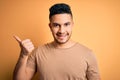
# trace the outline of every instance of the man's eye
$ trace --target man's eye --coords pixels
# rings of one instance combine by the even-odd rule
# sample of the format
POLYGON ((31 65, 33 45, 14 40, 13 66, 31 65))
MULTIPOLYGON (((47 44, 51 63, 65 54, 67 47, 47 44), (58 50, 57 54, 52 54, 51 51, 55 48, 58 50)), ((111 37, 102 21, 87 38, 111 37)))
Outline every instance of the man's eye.
POLYGON ((57 24, 53 24, 54 27, 58 27, 60 25, 57 24))
POLYGON ((65 23, 65 26, 69 26, 71 24, 69 23, 65 23))

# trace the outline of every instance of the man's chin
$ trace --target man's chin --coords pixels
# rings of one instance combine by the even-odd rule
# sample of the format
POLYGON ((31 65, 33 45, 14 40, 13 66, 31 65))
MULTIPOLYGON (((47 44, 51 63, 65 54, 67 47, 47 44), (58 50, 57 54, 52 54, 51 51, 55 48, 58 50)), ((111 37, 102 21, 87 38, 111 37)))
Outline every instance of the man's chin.
POLYGON ((70 38, 71 37, 66 37, 63 39, 55 38, 53 39, 57 42, 56 43, 60 44, 64 44, 68 42, 70 38))
POLYGON ((57 40, 55 41, 59 44, 64 44, 68 42, 68 40, 62 41, 57 40))
POLYGON ((58 44, 65 44, 67 42, 63 42, 57 41, 58 44))

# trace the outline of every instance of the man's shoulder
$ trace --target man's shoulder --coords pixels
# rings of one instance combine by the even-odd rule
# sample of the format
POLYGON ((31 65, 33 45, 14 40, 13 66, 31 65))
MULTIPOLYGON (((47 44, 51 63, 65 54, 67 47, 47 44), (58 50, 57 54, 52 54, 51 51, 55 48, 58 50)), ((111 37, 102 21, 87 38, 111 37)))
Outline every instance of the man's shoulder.
POLYGON ((86 51, 93 51, 91 49, 86 46, 82 44, 77 42, 77 43, 76 47, 81 50, 86 51))
POLYGON ((52 47, 51 44, 52 43, 45 43, 45 44, 37 46, 35 49, 35 51, 44 50, 48 49, 52 47))
POLYGON ((91 56, 95 56, 94 52, 93 51, 93 50, 86 46, 82 44, 78 43, 77 42, 77 47, 78 49, 77 50, 85 55, 89 57, 91 56))
POLYGON ((47 51, 49 51, 50 45, 50 43, 45 43, 47 44, 40 45, 35 48, 32 52, 32 55, 37 55, 41 53, 43 53, 47 51))

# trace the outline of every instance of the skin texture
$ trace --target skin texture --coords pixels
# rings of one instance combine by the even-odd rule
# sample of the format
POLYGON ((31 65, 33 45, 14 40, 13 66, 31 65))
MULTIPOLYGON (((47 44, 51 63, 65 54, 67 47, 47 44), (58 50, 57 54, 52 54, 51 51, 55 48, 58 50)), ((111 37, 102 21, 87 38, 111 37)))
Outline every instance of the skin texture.
POLYGON ((33 75, 35 74, 35 71, 31 69, 26 67, 28 57, 34 49, 34 45, 32 43, 30 39, 21 40, 18 36, 14 36, 14 37, 20 46, 21 50, 19 58, 14 70, 13 76, 13 80, 31 80, 33 75))
MULTIPOLYGON (((72 43, 72 40, 70 38, 72 34, 72 30, 73 26, 74 25, 73 20, 70 14, 63 13, 65 14, 57 14, 53 16, 52 16, 50 21, 49 26, 51 30, 52 34, 54 38, 54 43, 58 48, 60 46, 64 48, 64 47, 69 46, 69 44, 69 43, 72 43)), ((71 44, 70 45, 71 46, 71 44)))
POLYGON ((28 55, 28 53, 30 53, 34 50, 34 46, 30 39, 21 40, 18 36, 14 36, 14 37, 19 44, 21 48, 21 51, 26 54, 23 55, 28 55))

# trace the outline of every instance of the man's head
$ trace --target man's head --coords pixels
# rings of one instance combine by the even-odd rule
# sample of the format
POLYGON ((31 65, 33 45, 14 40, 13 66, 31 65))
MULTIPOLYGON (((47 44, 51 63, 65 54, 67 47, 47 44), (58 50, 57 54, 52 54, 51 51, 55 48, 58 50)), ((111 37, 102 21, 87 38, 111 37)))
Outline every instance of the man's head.
POLYGON ((71 15, 72 18, 72 12, 70 6, 64 3, 59 3, 54 5, 49 9, 50 15, 49 13, 49 18, 50 20, 53 15, 66 13, 71 15))
POLYGON ((73 21, 72 13, 69 5, 62 3, 58 4, 56 4, 51 7, 49 11, 50 11, 49 18, 50 21, 49 26, 53 35, 54 39, 54 41, 55 41, 60 44, 63 44, 69 41, 70 38, 72 33, 73 21))

